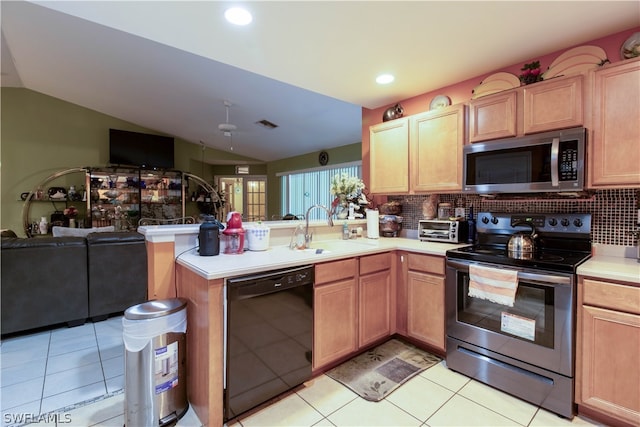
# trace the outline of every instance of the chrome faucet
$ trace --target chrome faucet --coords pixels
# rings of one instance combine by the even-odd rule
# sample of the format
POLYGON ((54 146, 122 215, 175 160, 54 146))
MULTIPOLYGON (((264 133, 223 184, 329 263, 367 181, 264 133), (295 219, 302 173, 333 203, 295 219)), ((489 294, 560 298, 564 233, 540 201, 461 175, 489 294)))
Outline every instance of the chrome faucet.
POLYGON ((305 247, 309 249, 312 238, 312 235, 309 234, 309 214, 311 210, 315 208, 319 208, 323 209, 327 212, 328 216, 328 225, 333 227, 333 223, 332 216, 333 212, 323 205, 317 204, 310 207, 307 211, 305 216, 306 220, 305 235, 305 247))

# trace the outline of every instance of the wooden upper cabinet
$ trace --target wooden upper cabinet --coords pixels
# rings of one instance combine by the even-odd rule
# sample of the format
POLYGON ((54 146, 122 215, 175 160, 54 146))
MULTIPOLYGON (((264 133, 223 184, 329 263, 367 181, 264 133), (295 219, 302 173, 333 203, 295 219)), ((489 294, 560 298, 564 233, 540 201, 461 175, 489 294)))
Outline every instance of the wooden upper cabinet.
POLYGON ((588 180, 591 187, 613 188, 618 187, 640 187, 640 57, 603 67, 594 71, 592 140, 588 144, 589 163, 588 180))
POLYGON ((407 193, 409 189, 409 127, 407 118, 400 118, 375 125, 370 127, 370 177, 369 190, 375 194, 394 194, 407 193))
POLYGON ((461 104, 412 116, 409 120, 410 132, 411 174, 410 187, 413 192, 450 191, 460 191, 462 187, 462 151, 464 143, 465 106, 461 104))
POLYGON ((469 142, 475 142, 510 137, 517 135, 516 123, 517 103, 517 92, 514 90, 486 96, 470 101, 469 106, 469 142))
POLYGON ((471 100, 469 104, 469 143, 477 142, 580 126, 584 125, 584 77, 581 73, 573 76, 561 77, 524 86, 471 100))
POLYGON ((529 134, 551 130, 581 126, 584 122, 583 115, 583 75, 579 75, 569 78, 562 78, 554 79, 541 83, 524 86, 523 95, 524 102, 523 113, 523 128, 524 134, 529 134))

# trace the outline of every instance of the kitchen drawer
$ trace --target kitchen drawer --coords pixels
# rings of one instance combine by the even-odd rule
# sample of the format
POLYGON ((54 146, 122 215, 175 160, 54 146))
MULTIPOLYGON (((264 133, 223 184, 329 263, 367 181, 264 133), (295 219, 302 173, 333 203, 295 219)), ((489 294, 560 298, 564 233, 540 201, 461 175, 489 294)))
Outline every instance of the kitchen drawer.
POLYGON ((366 256, 360 258, 360 275, 364 275, 379 271, 391 269, 391 253, 381 253, 383 254, 378 254, 366 256))
POLYGON ((445 275, 445 258, 440 256, 411 253, 407 253, 408 265, 408 269, 414 271, 419 271, 441 275, 445 275))
POLYGON ((355 277, 357 272, 357 258, 350 258, 348 259, 317 264, 315 266, 315 285, 329 283, 348 278, 355 277))
POLYGON ((599 281, 590 279, 583 279, 583 304, 601 307, 636 314, 640 314, 640 287, 629 286, 625 285, 599 281))

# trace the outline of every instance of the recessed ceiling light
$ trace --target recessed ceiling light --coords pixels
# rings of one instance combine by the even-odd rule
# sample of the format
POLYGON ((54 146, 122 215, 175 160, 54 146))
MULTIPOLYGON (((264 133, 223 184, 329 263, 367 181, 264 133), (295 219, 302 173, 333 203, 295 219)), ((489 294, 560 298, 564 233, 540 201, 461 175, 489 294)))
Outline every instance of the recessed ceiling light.
POLYGON ((394 81, 394 76, 390 74, 381 74, 376 78, 376 82, 379 84, 388 84, 394 81))
POLYGON ((225 10, 225 17, 227 21, 236 25, 243 25, 241 26, 247 25, 252 22, 252 16, 248 10, 238 7, 233 7, 225 10))

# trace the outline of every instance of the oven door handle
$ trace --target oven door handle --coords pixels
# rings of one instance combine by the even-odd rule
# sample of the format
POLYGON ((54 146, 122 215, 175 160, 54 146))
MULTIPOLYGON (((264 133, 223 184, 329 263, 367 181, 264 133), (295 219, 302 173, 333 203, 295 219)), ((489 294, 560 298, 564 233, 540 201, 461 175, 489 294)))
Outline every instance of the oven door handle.
POLYGON ((534 282, 541 285, 571 285, 571 279, 570 277, 545 274, 541 274, 522 272, 518 271, 518 280, 525 280, 529 282, 534 282))
MULTIPOLYGON (((572 277, 568 276, 560 276, 549 273, 535 273, 516 270, 518 273, 518 280, 524 280, 545 286, 562 285, 571 285, 572 281, 572 277)), ((468 273, 470 263, 457 261, 449 259, 447 261, 447 265, 461 271, 468 273)), ((506 270, 512 271, 512 269, 503 268, 506 270)), ((502 268, 501 266, 496 268, 502 268)))

